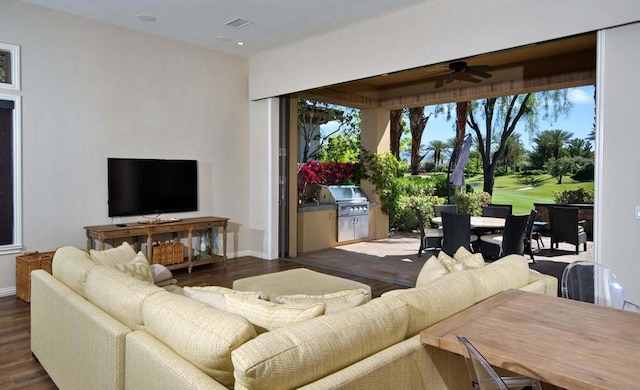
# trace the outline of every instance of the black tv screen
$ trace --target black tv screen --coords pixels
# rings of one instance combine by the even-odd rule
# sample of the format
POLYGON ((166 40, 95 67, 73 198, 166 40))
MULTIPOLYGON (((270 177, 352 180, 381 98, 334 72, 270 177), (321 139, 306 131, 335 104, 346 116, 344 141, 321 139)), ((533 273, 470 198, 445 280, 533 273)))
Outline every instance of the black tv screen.
POLYGON ((159 214, 163 213, 197 211, 198 205, 197 161, 189 160, 133 159, 129 158, 108 158, 108 217, 139 215, 159 214))

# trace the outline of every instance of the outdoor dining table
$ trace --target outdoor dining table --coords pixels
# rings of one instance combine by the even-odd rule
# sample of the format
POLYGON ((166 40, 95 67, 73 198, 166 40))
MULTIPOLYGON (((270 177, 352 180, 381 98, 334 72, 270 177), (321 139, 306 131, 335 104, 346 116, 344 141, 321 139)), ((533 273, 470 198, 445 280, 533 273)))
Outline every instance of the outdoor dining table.
MULTIPOLYGON (((503 229, 505 225, 505 218, 474 216, 470 216, 470 222, 471 228, 480 229, 503 229)), ((435 217, 431 219, 431 223, 441 226, 442 224, 442 217, 435 217)))

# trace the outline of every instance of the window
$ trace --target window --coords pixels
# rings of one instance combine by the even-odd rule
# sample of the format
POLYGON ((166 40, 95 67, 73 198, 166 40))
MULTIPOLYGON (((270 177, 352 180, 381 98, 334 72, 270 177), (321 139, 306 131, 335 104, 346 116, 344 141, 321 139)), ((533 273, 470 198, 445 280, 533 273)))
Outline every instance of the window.
POLYGON ((7 44, 0 42, 0 88, 18 90, 20 89, 19 83, 20 79, 19 68, 20 70, 19 61, 19 46, 7 44))
POLYGON ((21 151, 20 96, 0 95, 0 254, 15 253, 22 249, 21 208, 21 155, 21 151))

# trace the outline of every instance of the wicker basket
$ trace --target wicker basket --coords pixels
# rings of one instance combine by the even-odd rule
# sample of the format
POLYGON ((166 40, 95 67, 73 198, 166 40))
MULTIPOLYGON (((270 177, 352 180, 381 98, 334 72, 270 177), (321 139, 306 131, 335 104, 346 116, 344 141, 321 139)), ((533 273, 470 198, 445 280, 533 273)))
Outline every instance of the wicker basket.
POLYGON ((152 262, 155 264, 169 265, 173 264, 182 263, 184 260, 184 245, 179 242, 168 242, 162 243, 153 246, 153 251, 152 262))
POLYGON ((25 253, 24 255, 16 256, 16 296, 21 299, 30 303, 31 271, 39 269, 43 269, 47 272, 51 273, 52 260, 55 251, 38 253, 37 252, 25 253))

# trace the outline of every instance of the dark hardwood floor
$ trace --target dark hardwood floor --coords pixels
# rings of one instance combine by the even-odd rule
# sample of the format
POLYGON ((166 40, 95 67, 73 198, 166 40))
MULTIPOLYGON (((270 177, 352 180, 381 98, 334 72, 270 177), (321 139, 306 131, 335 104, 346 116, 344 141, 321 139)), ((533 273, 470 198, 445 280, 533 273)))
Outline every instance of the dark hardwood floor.
MULTIPOLYGON (((0 298, 0 389, 19 389, 40 390, 57 388, 40 364, 34 358, 30 350, 30 305, 14 296, 0 298)), ((351 275, 346 268, 341 272, 307 266, 285 260, 277 260, 269 261, 251 257, 244 257, 227 261, 226 268, 219 264, 196 267, 190 275, 185 269, 173 272, 180 286, 203 285, 217 285, 231 288, 233 280, 241 278, 303 267, 325 273, 358 281, 369 285, 372 290, 372 295, 376 297, 387 291, 407 287, 351 275)))

